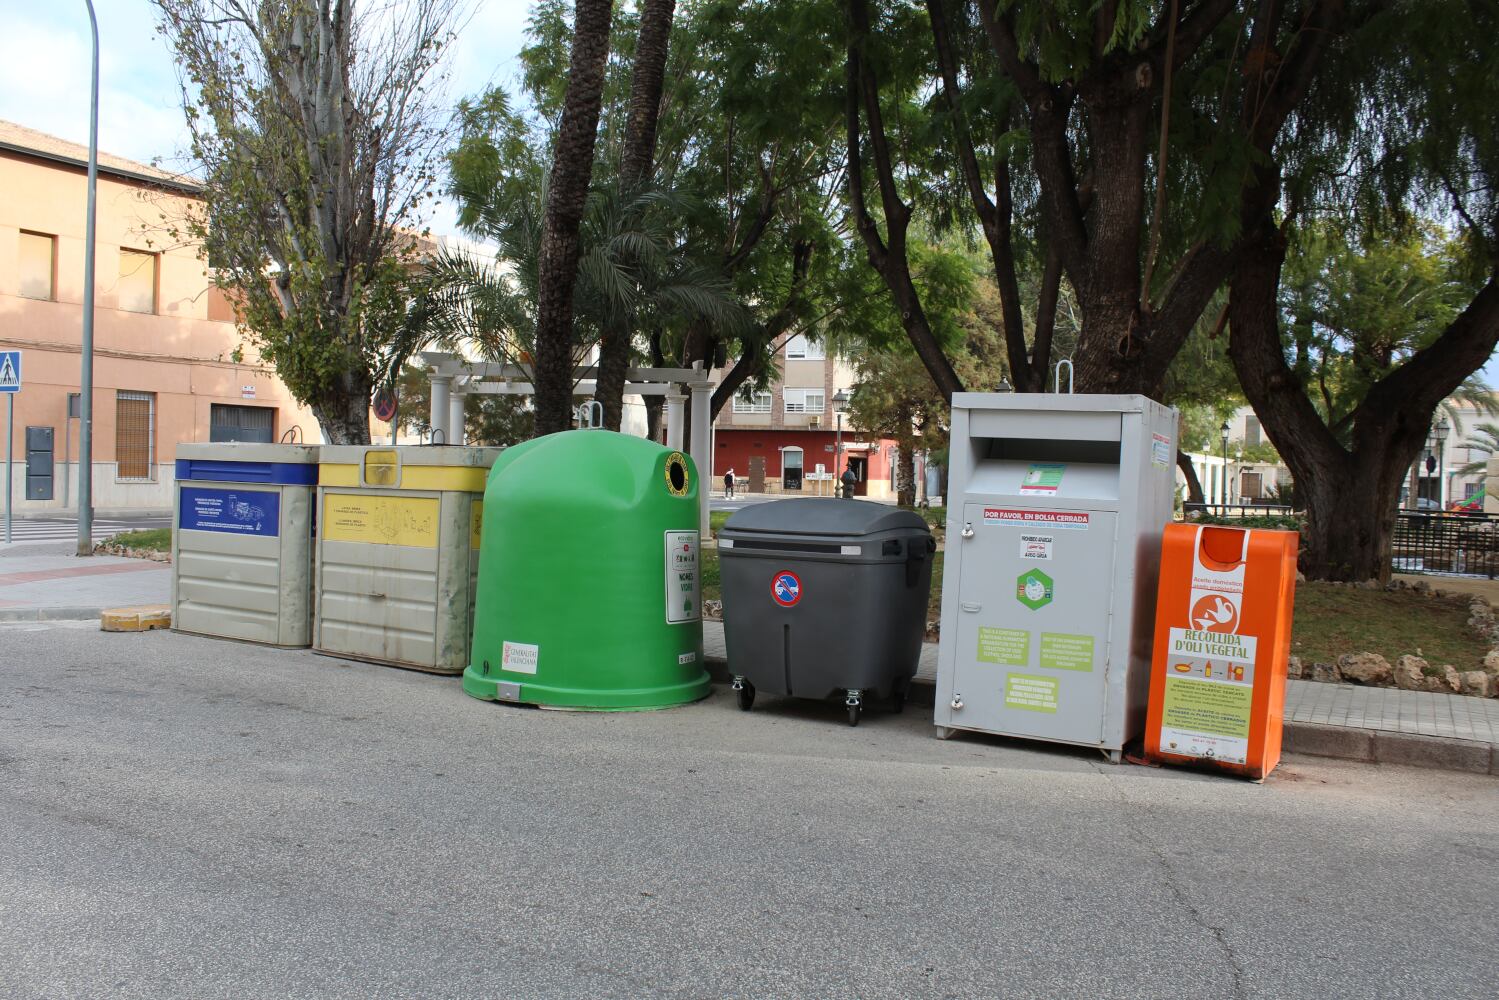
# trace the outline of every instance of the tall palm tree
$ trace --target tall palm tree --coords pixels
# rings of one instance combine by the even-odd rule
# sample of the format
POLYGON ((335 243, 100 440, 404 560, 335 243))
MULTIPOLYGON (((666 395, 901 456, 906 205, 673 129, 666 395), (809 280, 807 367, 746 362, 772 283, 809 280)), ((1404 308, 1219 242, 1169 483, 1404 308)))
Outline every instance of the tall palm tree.
MULTIPOLYGON (((640 27, 634 58, 629 106, 619 178, 622 194, 628 197, 642 190, 651 180, 665 69, 676 0, 644 0, 640 5, 640 27)), ((622 417, 623 394, 635 331, 628 324, 606 326, 603 330, 600 347, 596 397, 602 405, 604 427, 619 431, 622 417)))
POLYGON ((557 134, 538 255, 536 320, 534 341, 537 435, 568 429, 571 423, 573 292, 578 273, 579 245, 578 232, 590 185, 613 11, 613 0, 575 0, 574 30, 564 108, 557 134))
MULTIPOLYGON (((673 327, 704 319, 732 333, 749 321, 722 272, 704 263, 692 246, 678 239, 669 222, 687 208, 671 193, 647 190, 628 199, 608 188, 590 193, 579 227, 577 272, 573 292, 571 334, 567 343, 567 393, 569 400, 575 387, 573 373, 606 331, 673 327)), ((422 276, 425 342, 489 360, 519 364, 538 383, 537 334, 539 322, 540 246, 543 239, 542 196, 530 198, 496 199, 480 204, 471 232, 493 244, 498 251, 492 263, 467 252, 444 250, 430 258, 422 276)))

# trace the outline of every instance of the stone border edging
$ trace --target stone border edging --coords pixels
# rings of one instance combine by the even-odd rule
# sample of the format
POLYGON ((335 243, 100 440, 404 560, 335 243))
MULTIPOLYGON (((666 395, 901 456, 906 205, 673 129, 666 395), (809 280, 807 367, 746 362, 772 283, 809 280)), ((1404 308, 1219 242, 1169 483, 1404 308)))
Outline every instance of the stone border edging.
MULTIPOLYGON (((1499 776, 1499 749, 1489 743, 1357 728, 1286 722, 1283 729, 1283 752, 1369 763, 1389 764, 1499 776)), ((935 702, 935 685, 917 678, 911 685, 908 695, 908 705, 930 707, 935 702)), ((730 680, 725 659, 706 655, 705 664, 714 683, 727 684, 730 680)))
POLYGON ((103 609, 82 607, 55 607, 53 608, 40 608, 0 609, 0 623, 16 622, 96 620, 101 618, 103 609))

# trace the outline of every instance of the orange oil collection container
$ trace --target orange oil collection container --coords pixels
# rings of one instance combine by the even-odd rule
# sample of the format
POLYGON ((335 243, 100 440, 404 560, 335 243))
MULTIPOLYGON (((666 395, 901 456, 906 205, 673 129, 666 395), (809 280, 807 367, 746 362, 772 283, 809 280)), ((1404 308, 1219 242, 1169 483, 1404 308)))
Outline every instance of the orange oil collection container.
POLYGON ((1163 540, 1145 741, 1145 757, 1159 763, 1204 765, 1257 780, 1265 778, 1279 762, 1295 588, 1298 539, 1296 532, 1182 524, 1167 525, 1163 540))

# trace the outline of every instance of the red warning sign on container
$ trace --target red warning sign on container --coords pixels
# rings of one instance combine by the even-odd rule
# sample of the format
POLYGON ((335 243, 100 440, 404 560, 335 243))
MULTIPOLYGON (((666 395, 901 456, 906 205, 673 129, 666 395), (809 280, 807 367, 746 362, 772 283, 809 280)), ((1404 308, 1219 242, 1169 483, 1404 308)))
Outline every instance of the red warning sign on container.
POLYGON ((1057 528, 1071 530, 1088 530, 1090 514, 1083 512, 1049 511, 1041 510, 990 508, 985 507, 983 514, 983 523, 990 525, 1057 528))

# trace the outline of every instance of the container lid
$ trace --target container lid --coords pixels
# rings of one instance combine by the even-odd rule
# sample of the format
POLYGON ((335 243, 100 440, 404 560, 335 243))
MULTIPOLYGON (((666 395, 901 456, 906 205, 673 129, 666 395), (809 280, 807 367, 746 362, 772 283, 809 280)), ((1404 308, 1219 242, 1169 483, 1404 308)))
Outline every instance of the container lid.
POLYGON ((367 452, 395 453, 401 466, 439 466, 481 468, 487 472, 504 449, 499 447, 459 445, 372 445, 325 445, 321 447, 321 461, 323 465, 340 464, 363 465, 367 452))
POLYGON ((319 461, 320 445, 237 442, 184 442, 177 445, 175 459, 253 462, 271 462, 285 464, 315 464, 319 461))
POLYGON ((797 498, 753 504, 731 514, 721 533, 813 535, 830 536, 865 536, 889 530, 928 530, 925 520, 915 512, 875 502, 824 498, 797 498))
POLYGON ((253 443, 183 443, 178 445, 175 462, 175 478, 180 481, 206 481, 272 485, 315 485, 318 480, 318 466, 319 446, 253 443))

